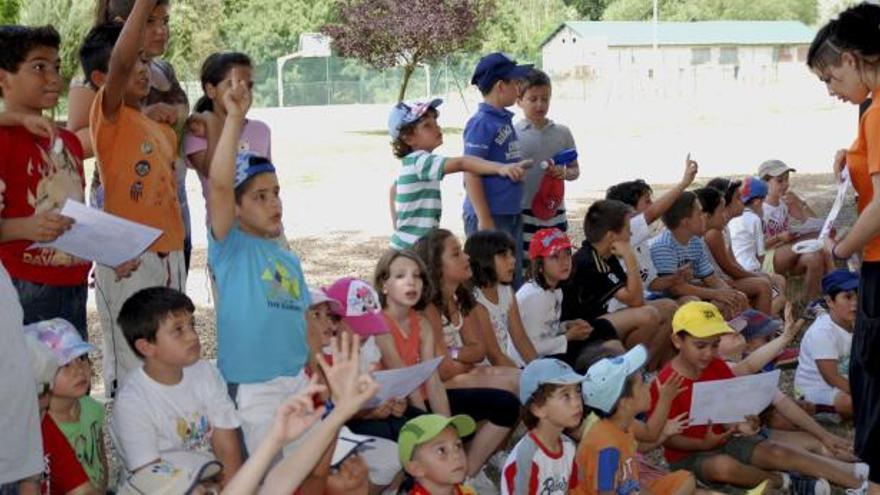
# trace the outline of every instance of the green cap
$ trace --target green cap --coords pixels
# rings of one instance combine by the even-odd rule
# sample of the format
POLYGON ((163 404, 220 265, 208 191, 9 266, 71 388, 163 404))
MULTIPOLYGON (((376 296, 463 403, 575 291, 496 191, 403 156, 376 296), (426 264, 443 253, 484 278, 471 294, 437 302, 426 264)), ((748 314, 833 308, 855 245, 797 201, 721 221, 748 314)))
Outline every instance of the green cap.
POLYGON ((436 414, 425 414, 408 421, 401 429, 398 438, 399 455, 402 466, 407 464, 411 459, 415 447, 433 440, 448 426, 454 426, 461 438, 473 433, 476 428, 476 422, 468 415, 457 415, 450 418, 436 414))

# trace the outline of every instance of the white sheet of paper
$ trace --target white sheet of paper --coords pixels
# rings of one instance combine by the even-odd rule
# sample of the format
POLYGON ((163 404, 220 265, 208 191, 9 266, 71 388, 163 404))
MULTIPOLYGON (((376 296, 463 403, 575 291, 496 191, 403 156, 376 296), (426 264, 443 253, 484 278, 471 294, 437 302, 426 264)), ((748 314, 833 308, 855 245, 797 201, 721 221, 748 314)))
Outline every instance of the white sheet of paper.
POLYGON ((106 266, 114 267, 139 256, 163 234, 161 230, 130 221, 87 206, 79 202, 68 199, 59 213, 75 220, 72 228, 52 242, 34 244, 35 247, 48 247, 63 251, 80 258, 93 261, 106 266))
POLYGON ((373 379, 379 384, 380 388, 376 396, 364 405, 363 409, 375 407, 391 398, 405 398, 426 381, 438 367, 443 358, 438 357, 431 360, 409 367, 397 369, 378 371, 372 374, 373 379))
POLYGON ((692 400, 689 418, 689 425, 704 425, 709 423, 718 424, 736 423, 745 421, 746 416, 757 415, 769 406, 778 389, 780 370, 775 370, 771 372, 728 379, 693 383, 692 400))
POLYGON ((831 229, 844 203, 848 190, 851 185, 851 180, 849 174, 848 169, 844 168, 842 172, 842 179, 838 186, 837 193, 835 199, 823 226, 820 232, 819 239, 824 239, 829 238, 831 229))
POLYGON ((822 229, 825 222, 821 219, 817 218, 808 218, 807 220, 800 224, 791 227, 791 232, 799 236, 803 236, 820 232, 822 229))

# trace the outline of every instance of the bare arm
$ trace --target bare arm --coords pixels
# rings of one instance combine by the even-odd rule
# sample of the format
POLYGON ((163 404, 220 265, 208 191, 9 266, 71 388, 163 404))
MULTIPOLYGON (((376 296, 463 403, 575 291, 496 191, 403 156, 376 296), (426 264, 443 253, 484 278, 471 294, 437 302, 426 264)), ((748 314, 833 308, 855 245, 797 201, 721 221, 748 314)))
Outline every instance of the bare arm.
POLYGON ((396 229, 397 214, 396 209, 396 180, 391 186, 389 190, 389 202, 390 212, 392 223, 392 229, 396 229))
POLYGON ((484 193, 482 182, 479 176, 466 171, 464 182, 467 195, 470 200, 478 220, 478 229, 494 229, 495 225, 484 193))
POLYGON ((156 5, 156 0, 137 0, 131 13, 127 19, 120 35, 113 49, 109 63, 102 102, 102 111, 107 120, 114 120, 123 104, 127 85, 143 48, 143 34, 145 25, 150 13, 156 5))
POLYGON ((848 379, 841 375, 838 369, 838 360, 825 359, 815 360, 819 372, 825 382, 832 386, 849 394, 851 394, 850 387, 848 379))
POLYGON ((646 222, 649 225, 662 216, 673 204, 693 181, 698 171, 698 163, 690 159, 690 154, 688 154, 686 159, 684 176, 678 184, 659 198, 654 201, 644 212, 646 222))
MULTIPOLYGON (((449 416, 451 415, 446 389, 441 380, 439 372, 434 372, 428 380, 426 385, 428 397, 428 401, 434 413, 449 416)), ((435 348, 433 331, 429 323, 425 318, 421 318, 420 322, 421 338, 421 345, 420 354, 422 362, 435 358, 434 350, 435 348)))
POLYGON ((447 158, 444 165, 444 174, 448 174, 460 172, 467 172, 471 174, 482 175, 495 175, 509 178, 515 182, 521 179, 525 169, 531 164, 531 160, 524 160, 513 164, 507 165, 488 161, 479 157, 468 155, 452 158, 447 158))
MULTIPOLYGON (((445 345, 442 330, 442 322, 439 310, 431 303, 424 311, 424 315, 431 327, 434 344, 434 355, 444 357, 438 368, 438 372, 442 380, 447 380, 462 373, 466 373, 472 369, 473 365, 465 362, 460 359, 453 359, 445 345)), ((458 352, 460 358, 463 349, 458 352)))
POLYGON ((875 173, 870 176, 874 193, 869 203, 866 207, 859 215, 856 222, 844 239, 834 246, 833 251, 834 255, 841 258, 847 258, 856 252, 864 248, 870 240, 880 234, 880 173, 875 173))
POLYGON ((640 269, 634 252, 629 242, 617 242, 612 245, 612 253, 616 256, 622 257, 627 274, 633 274, 626 277, 626 285, 614 293, 614 297, 628 306, 633 308, 644 306, 644 292, 640 275, 640 269))
POLYGON ((735 375, 742 376, 756 373, 763 369, 769 363, 774 359, 798 336, 805 325, 804 319, 795 319, 793 306, 790 302, 785 305, 785 328, 782 334, 771 341, 755 350, 739 363, 735 363, 730 366, 735 375))
POLYGON ((529 363, 537 358, 537 352, 531 340, 526 333, 516 298, 514 297, 508 314, 509 330, 511 340, 517 352, 525 363, 529 363))
POLYGON ((235 191, 236 159, 239 139, 243 125, 243 117, 245 109, 250 105, 250 93, 242 82, 237 78, 235 69, 233 69, 232 88, 224 94, 224 100, 228 113, 211 167, 211 174, 209 178, 210 189, 209 204, 208 204, 211 222, 211 232, 218 241, 224 240, 235 222, 235 191))
POLYGON ((216 458, 222 464, 223 468, 220 477, 220 482, 221 486, 225 486, 240 469, 243 461, 241 452, 239 446, 239 441, 237 430, 233 429, 228 429, 214 428, 211 439, 212 448, 216 458))
POLYGON ((78 85, 69 87, 69 101, 67 129, 76 134, 80 141, 85 159, 93 157, 94 153, 89 126, 89 117, 96 92, 89 87, 78 85))
POLYGON ((725 244, 723 232, 717 229, 714 229, 707 232, 704 239, 712 255, 724 273, 737 280, 755 275, 744 269, 736 260, 725 244))

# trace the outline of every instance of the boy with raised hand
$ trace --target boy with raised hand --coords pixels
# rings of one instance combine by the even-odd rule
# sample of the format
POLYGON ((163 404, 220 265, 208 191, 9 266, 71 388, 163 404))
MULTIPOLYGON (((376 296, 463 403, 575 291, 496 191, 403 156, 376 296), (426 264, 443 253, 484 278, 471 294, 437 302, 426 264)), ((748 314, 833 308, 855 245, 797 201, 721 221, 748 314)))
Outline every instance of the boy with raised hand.
MULTIPOLYGON (((768 488, 789 490, 797 494, 830 494, 830 482, 850 489, 865 490, 867 485, 857 478, 853 470, 811 453, 766 439, 758 434, 758 417, 752 417, 741 423, 725 425, 691 425, 664 442, 664 455, 671 468, 691 471, 701 483, 712 485, 730 485, 751 489, 767 480, 768 488), (810 477, 793 474, 797 472, 810 477)), ((658 388, 675 374, 683 376, 683 390, 673 400, 668 417, 675 417, 690 410, 694 383, 734 378, 736 373, 719 357, 718 348, 721 336, 735 332, 725 321, 718 308, 710 303, 700 301, 684 304, 676 313, 673 320, 673 343, 678 351, 677 356, 661 370, 656 381, 651 384, 652 408, 656 406, 659 395, 658 388)))
POLYGON ((6 204, 0 224, 0 258, 7 269, 19 294, 26 324, 58 317, 63 318, 74 324, 83 339, 87 339, 86 316, 87 276, 92 264, 55 249, 43 247, 31 248, 32 243, 53 241, 71 227, 72 220, 57 213, 68 198, 82 203, 84 199, 83 151, 77 138, 68 131, 55 128, 55 123, 43 117, 43 111, 56 108, 63 85, 59 57, 60 38, 53 26, 29 27, 9 25, 0 27, 0 90, 4 111, 0 115, 0 176, 7 184, 6 204))
POLYGON ((579 425, 583 417, 583 402, 581 398, 581 383, 586 379, 563 362, 555 359, 546 358, 531 361, 521 373, 519 393, 523 409, 522 413, 523 423, 529 431, 516 445, 510 453, 502 471, 502 494, 530 495, 545 494, 565 494, 579 485, 578 472, 575 468, 576 445, 563 432, 579 425))
MULTIPOLYGON (((467 123, 463 134, 464 142, 464 154, 475 156, 495 162, 513 164, 523 159, 512 120, 513 113, 506 109, 515 104, 519 94, 519 82, 532 70, 532 65, 518 65, 516 61, 500 52, 493 52, 481 58, 475 69, 470 83, 478 87, 484 100, 467 123)), ((468 236, 479 230, 499 229, 510 234, 515 243, 517 260, 513 286, 516 290, 522 283, 523 249, 523 229, 521 213, 523 186, 503 177, 480 177, 467 172, 465 178, 466 198, 463 206, 465 231, 468 236)))
POLYGON ((107 45, 113 44, 106 71, 94 70, 85 76, 99 87, 90 115, 90 131, 104 190, 104 210, 120 217, 159 229, 162 233, 155 243, 137 259, 138 269, 130 278, 122 279, 111 269, 99 266, 96 272, 97 304, 104 336, 104 379, 109 395, 113 396, 129 372, 141 365, 116 324, 116 320, 123 303, 140 289, 157 286, 185 290, 184 231, 173 165, 177 155, 177 138, 173 129, 166 124, 154 121, 142 112, 142 101, 150 92, 149 72, 143 50, 143 33, 149 16, 156 4, 156 0, 137 0, 116 40, 112 26, 96 26, 87 36, 83 49, 106 54, 107 45))
POLYGON ((248 451, 255 451, 271 424, 274 412, 287 398, 309 385, 303 368, 310 354, 306 334, 306 313, 310 304, 309 290, 304 279, 299 258, 273 241, 282 231, 282 206, 279 194, 280 189, 274 166, 266 159, 248 152, 236 153, 246 110, 250 107, 251 92, 236 69, 233 69, 231 87, 223 96, 227 116, 211 163, 209 214, 208 262, 216 281, 217 300, 218 367, 230 386, 230 395, 237 404, 248 451))
POLYGON ((448 158, 433 154, 434 150, 442 144, 443 138, 442 129, 437 122, 439 114, 437 109, 442 103, 443 99, 437 98, 427 102, 400 102, 392 110, 389 117, 389 133, 393 140, 392 145, 395 156, 403 161, 399 176, 391 188, 391 203, 392 219, 395 230, 390 243, 391 247, 398 250, 411 248, 418 239, 434 228, 439 227, 442 208, 440 182, 448 173, 465 172, 480 175, 495 175, 517 182, 523 177, 525 167, 531 162, 523 161, 512 166, 505 166, 507 162, 493 163, 476 156, 467 156, 448 158))
POLYGON ((807 330, 801 341, 799 349, 800 353, 794 381, 795 389, 805 400, 820 406, 830 407, 844 418, 851 418, 853 414, 852 396, 849 380, 849 365, 858 300, 859 275, 844 269, 837 269, 825 275, 822 280, 823 295, 827 313, 820 315, 807 330))
POLYGON ((228 395, 226 384, 215 367, 201 358, 201 346, 194 324, 194 304, 184 293, 163 287, 154 287, 138 291, 122 305, 118 321, 128 344, 145 363, 142 367, 131 372, 126 382, 120 389, 114 405, 111 423, 116 444, 127 471, 132 473, 158 461, 167 453, 185 451, 204 453, 216 458, 222 465, 221 484, 225 484, 236 472, 242 461, 237 431, 240 424, 234 404, 228 395))
POLYGON ((673 203, 662 216, 663 223, 667 228, 650 247, 651 256, 659 276, 678 275, 665 292, 673 297, 692 296, 715 303, 730 318, 748 308, 748 299, 743 293, 730 287, 715 271, 710 259, 708 249, 701 237, 705 229, 705 219, 696 194, 690 191, 684 191, 673 203))
POLYGON ((472 418, 466 415, 457 415, 450 418, 436 414, 424 414, 408 421, 401 429, 398 438, 398 444, 400 460, 405 472, 414 479, 414 484, 408 495, 477 495, 475 490, 463 484, 467 474, 467 455, 461 438, 472 435, 476 429, 476 424, 472 418))
POLYGON ((647 361, 647 351, 640 344, 622 356, 601 359, 589 368, 582 389, 584 402, 601 419, 587 427, 577 451, 577 468, 584 478, 573 493, 579 495, 596 495, 609 492, 624 493, 635 491, 660 495, 683 495, 693 493, 696 484, 692 475, 684 470, 671 473, 643 485, 639 479, 636 432, 639 428, 644 429, 635 418, 651 409, 651 400, 648 385, 643 379, 641 371, 647 361))

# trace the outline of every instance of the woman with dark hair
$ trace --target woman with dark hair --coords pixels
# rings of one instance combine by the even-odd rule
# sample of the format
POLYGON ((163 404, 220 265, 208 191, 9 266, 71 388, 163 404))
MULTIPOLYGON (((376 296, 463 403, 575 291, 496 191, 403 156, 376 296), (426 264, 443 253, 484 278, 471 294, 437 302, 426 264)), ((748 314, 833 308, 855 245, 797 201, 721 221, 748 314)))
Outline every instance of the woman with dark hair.
POLYGON ((830 95, 859 106, 871 96, 875 99, 860 117, 857 138, 845 153, 838 153, 834 166, 835 174, 839 176, 845 165, 858 195, 859 216, 851 231, 831 249, 835 259, 845 260, 860 250, 865 255, 860 274, 859 305, 853 339, 849 376, 855 415, 855 450, 859 457, 870 466, 869 494, 880 495, 880 193, 880 106, 874 93, 880 89, 880 5, 863 3, 848 9, 826 24, 817 34, 808 52, 807 65, 827 87, 830 95))

